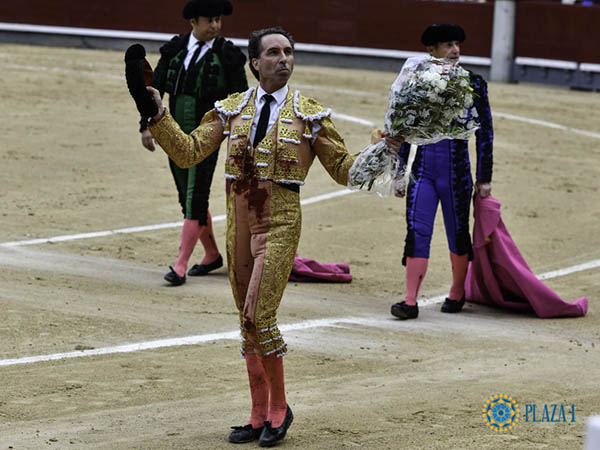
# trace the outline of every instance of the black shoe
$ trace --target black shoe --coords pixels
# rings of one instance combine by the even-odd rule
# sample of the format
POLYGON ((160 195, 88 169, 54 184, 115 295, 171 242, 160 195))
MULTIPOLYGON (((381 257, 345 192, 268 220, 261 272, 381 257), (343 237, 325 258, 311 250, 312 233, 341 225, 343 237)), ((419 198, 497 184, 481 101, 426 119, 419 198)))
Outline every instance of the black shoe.
POLYGON ((396 303, 391 306, 391 314, 396 317, 402 320, 413 319, 418 318, 418 305, 410 306, 403 301, 400 303, 396 303))
POLYGON ((219 257, 213 262, 207 265, 199 264, 194 265, 188 272, 188 276, 201 276, 206 275, 210 272, 219 268, 223 266, 223 259, 220 254, 219 257))
POLYGON ((174 286, 178 286, 184 284, 186 281, 186 277, 185 275, 182 277, 177 274, 174 270, 172 266, 169 266, 169 267, 171 271, 164 276, 164 279, 170 283, 174 286))
POLYGON ((271 422, 267 421, 264 422, 264 428, 261 435, 259 439, 259 446, 264 447, 268 447, 273 446, 277 444, 284 439, 288 428, 289 428, 293 421, 293 414, 291 409, 288 404, 285 419, 280 427, 274 428, 271 426, 271 422))
POLYGON ((461 299, 459 301, 446 298, 441 308, 441 312, 448 313, 457 313, 461 311, 465 303, 465 295, 463 295, 461 299))
POLYGON ((253 441, 259 439, 264 428, 265 427, 253 428, 251 424, 243 426, 236 426, 232 427, 233 430, 229 436, 229 442, 236 443, 245 443, 253 441))

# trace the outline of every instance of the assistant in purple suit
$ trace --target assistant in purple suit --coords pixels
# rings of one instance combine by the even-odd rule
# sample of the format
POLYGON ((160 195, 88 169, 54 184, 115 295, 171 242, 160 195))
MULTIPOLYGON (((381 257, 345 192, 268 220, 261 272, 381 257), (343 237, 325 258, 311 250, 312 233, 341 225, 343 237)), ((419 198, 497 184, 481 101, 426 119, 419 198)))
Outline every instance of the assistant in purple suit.
MULTIPOLYGON (((411 170, 415 180, 409 184, 406 194, 406 210, 407 232, 402 263, 406 266, 406 295, 404 301, 392 305, 391 313, 400 319, 412 319, 418 316, 417 296, 422 281, 426 273, 436 210, 441 202, 452 267, 453 280, 449 295, 442 306, 442 312, 453 313, 460 312, 464 304, 465 281, 468 263, 473 254, 469 225, 470 206, 473 187, 467 140, 447 139, 434 144, 419 146, 411 170)), ((476 133, 477 166, 476 171, 476 188, 482 199, 491 193, 493 134, 492 119, 487 93, 487 84, 481 76, 470 72, 470 81, 475 93, 474 102, 480 121, 480 127, 476 133)), ((455 64, 459 62, 460 46, 466 37, 464 30, 458 25, 446 24, 436 24, 428 27, 423 34, 421 40, 432 57, 448 59, 455 64)), ((399 155, 407 163, 410 145, 404 143, 399 155)))

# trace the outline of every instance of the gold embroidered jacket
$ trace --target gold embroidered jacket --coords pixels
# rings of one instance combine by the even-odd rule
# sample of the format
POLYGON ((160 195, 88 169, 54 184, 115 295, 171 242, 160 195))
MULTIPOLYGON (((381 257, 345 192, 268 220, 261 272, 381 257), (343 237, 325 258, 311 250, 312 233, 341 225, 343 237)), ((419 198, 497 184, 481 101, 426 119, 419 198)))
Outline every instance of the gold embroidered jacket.
POLYGON ((207 113, 198 127, 188 135, 183 132, 167 111, 164 118, 148 128, 157 142, 178 166, 185 168, 199 163, 219 147, 222 141, 228 138, 225 176, 232 179, 255 178, 284 183, 302 184, 316 155, 333 180, 347 186, 348 172, 355 159, 348 153, 343 140, 331 122, 331 110, 324 107, 312 99, 289 90, 285 105, 281 109, 278 119, 261 142, 253 149, 249 137, 256 109, 254 99, 256 90, 252 88, 245 92, 234 94, 223 100, 215 103, 215 108, 207 113), (311 136, 316 123, 321 127, 316 136, 311 136))

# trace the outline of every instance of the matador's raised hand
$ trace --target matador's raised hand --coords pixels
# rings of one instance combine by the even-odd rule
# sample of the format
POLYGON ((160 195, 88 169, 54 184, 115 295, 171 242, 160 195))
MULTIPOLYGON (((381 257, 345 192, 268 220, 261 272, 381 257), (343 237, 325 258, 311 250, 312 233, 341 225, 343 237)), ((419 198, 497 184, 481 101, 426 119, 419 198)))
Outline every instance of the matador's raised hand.
POLYGON ((157 115, 158 111, 158 107, 151 93, 147 91, 146 86, 151 83, 153 75, 152 68, 145 58, 146 54, 144 47, 139 44, 134 44, 128 48, 125 54, 125 73, 127 85, 130 93, 136 104, 137 109, 143 117, 153 117, 157 115))

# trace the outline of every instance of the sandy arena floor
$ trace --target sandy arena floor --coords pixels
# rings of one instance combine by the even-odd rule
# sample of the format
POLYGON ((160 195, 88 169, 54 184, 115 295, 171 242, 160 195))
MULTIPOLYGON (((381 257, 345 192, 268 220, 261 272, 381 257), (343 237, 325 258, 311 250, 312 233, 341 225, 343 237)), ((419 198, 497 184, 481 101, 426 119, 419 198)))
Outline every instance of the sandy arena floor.
MULTIPOLYGON (((0 44, 0 63, 6 88, 2 95, 0 222, 0 450, 51 449, 121 450, 142 449, 226 449, 229 426, 245 423, 250 403, 244 362, 238 354, 237 318, 225 269, 172 289, 161 278, 177 254, 179 227, 27 245, 21 241, 175 222, 182 220, 164 153, 144 151, 139 141, 136 109, 125 88, 123 53, 0 44), (86 356, 85 350, 227 332, 217 340, 120 353, 86 356), (77 351, 81 357, 44 361, 19 359, 77 351)), ((423 306, 418 321, 400 322, 389 316, 389 306, 403 297, 405 275, 401 263, 404 234, 404 201, 355 193, 305 205, 300 254, 324 262, 349 262, 355 280, 349 285, 289 283, 279 315, 291 352, 285 360, 288 398, 296 417, 282 448, 329 449, 582 449, 585 417, 600 413, 600 229, 600 125, 598 118, 600 95, 538 86, 489 84, 496 133, 493 193, 503 204, 503 219, 535 274, 591 263, 589 268, 545 281, 567 301, 586 295, 591 303, 586 318, 546 320, 470 304, 463 313, 450 317, 439 312, 439 303, 425 300, 447 293, 451 276, 442 221, 437 221, 429 272, 421 290, 423 306), (521 420, 510 433, 499 434, 485 427, 480 410, 491 394, 512 394, 524 413, 527 405, 543 406, 555 404, 567 407, 567 422, 552 423, 521 420), (503 113, 563 125, 565 130, 508 118, 503 113)), ((343 114, 381 125, 393 73, 297 66, 291 84, 343 114)), ((368 144, 370 126, 333 116, 352 153, 368 144)), ((316 161, 301 195, 305 199, 340 190, 316 161)), ((217 219, 224 214, 223 161, 221 157, 212 190, 211 211, 217 219)), ((225 221, 216 219, 214 226, 220 248, 224 252, 225 221)), ((191 262, 201 259, 201 248, 191 262)))

